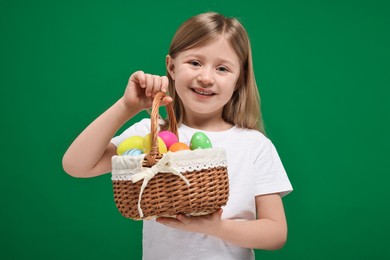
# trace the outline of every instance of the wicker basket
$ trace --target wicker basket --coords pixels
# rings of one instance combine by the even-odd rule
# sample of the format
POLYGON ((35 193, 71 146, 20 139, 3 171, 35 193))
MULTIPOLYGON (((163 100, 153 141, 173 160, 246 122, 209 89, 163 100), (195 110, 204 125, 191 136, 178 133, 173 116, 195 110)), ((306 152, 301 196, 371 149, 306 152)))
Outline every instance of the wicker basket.
MULTIPOLYGON (((213 148, 181 151, 160 155, 157 147, 159 110, 161 100, 165 97, 165 93, 158 93, 153 100, 151 119, 151 128, 152 150, 147 154, 132 156, 112 156, 112 178, 115 204, 123 216, 136 220, 149 219, 161 216, 173 216, 180 213, 196 216, 213 213, 228 202, 229 186, 225 151, 220 148, 213 148)), ((174 115, 172 104, 168 104, 166 108, 170 123, 169 130, 178 136, 176 119, 174 115)))

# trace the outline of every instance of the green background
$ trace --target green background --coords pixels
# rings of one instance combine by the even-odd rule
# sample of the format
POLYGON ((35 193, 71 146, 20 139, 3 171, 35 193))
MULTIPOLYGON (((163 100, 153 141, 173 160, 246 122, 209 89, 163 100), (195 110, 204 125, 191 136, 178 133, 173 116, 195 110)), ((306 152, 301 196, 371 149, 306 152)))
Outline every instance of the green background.
MULTIPOLYGON (((289 238, 285 247, 278 251, 255 251, 258 259, 389 259, 390 214, 387 189, 390 183, 389 146, 390 29, 390 1, 348 1, 344 0, 302 1, 183 1, 71 1, 7 1, 0 2, 0 79, 2 146, 0 188, 0 259, 141 259, 141 223, 123 218, 114 205, 110 175, 87 179, 72 178, 63 172, 61 162, 64 152, 79 132, 120 97, 132 72, 142 70, 156 74, 165 74, 164 62, 170 41, 177 27, 190 16, 209 10, 239 17, 248 30, 252 41, 255 72, 262 98, 262 106, 268 135, 276 145, 295 190, 284 199, 289 226, 289 238)), ((141 114, 137 119, 148 115, 141 114)))

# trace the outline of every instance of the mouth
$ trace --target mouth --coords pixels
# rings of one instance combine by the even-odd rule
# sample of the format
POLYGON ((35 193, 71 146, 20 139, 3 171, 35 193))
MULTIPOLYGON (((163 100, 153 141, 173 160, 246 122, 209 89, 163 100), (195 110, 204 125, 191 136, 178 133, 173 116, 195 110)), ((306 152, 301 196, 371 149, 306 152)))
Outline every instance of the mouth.
POLYGON ((206 96, 213 96, 217 94, 213 92, 205 89, 199 88, 191 88, 191 90, 195 93, 199 95, 206 96))

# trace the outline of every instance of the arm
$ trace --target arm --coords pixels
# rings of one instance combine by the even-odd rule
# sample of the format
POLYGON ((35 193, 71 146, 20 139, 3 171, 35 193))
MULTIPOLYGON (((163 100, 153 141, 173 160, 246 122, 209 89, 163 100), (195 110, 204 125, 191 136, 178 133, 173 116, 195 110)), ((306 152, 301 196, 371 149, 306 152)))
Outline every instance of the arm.
POLYGON ((281 248, 285 244, 287 236, 287 227, 282 200, 279 194, 271 194, 269 195, 256 196, 257 220, 248 221, 241 221, 225 219, 221 219, 221 215, 222 211, 214 213, 210 215, 199 217, 190 217, 182 215, 178 215, 176 219, 172 218, 159 218, 157 221, 168 226, 178 228, 192 232, 198 232, 213 236, 244 248, 252 248, 274 250, 281 248))
POLYGON ((120 99, 113 105, 89 125, 73 142, 66 152, 63 158, 63 169, 69 174, 75 177, 91 177, 103 174, 109 172, 111 169, 111 157, 116 154, 116 148, 110 141, 117 131, 125 122, 138 113, 136 109, 127 108, 122 99, 120 99))
MULTIPOLYGON (((74 141, 67 150, 63 158, 62 162, 65 172, 75 177, 91 177, 103 174, 111 171, 111 157, 116 154, 116 147, 109 142, 121 126, 142 110, 151 107, 153 97, 157 92, 161 91, 165 92, 168 86, 168 79, 164 76, 162 77, 143 73, 141 70, 131 75, 124 94, 120 99, 101 115, 90 124, 74 141)), ((173 100, 166 96, 161 105, 165 105, 173 100)))

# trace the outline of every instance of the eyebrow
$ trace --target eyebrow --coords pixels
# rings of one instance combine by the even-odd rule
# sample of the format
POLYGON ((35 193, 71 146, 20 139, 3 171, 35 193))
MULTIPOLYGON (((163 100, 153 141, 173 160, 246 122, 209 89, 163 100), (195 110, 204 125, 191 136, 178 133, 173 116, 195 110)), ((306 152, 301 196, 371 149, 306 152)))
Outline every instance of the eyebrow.
MULTIPOLYGON (((193 57, 201 59, 205 59, 206 57, 204 55, 198 54, 189 54, 183 57, 186 59, 193 57)), ((234 62, 230 61, 226 59, 221 58, 217 61, 220 61, 220 63, 227 63, 229 65, 233 66, 235 65, 234 62)))

